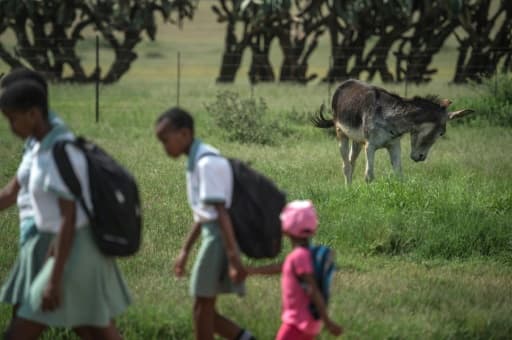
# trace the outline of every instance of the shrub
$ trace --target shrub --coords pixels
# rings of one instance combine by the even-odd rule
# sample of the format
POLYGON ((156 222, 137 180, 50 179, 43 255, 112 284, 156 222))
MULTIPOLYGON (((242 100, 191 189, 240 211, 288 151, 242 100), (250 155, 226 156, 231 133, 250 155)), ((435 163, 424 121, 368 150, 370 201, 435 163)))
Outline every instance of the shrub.
POLYGON ((243 143, 249 143, 266 145, 273 144, 278 136, 287 135, 288 131, 279 122, 266 119, 268 107, 263 98, 255 99, 251 98, 241 99, 238 93, 230 91, 224 91, 218 93, 215 101, 206 105, 206 109, 211 115, 216 126, 220 129, 227 140, 243 143))
POLYGON ((468 123, 480 125, 484 123, 497 126, 512 127, 512 76, 509 74, 504 74, 494 78, 489 78, 484 80, 482 84, 477 85, 473 85, 477 95, 471 97, 463 98, 458 102, 458 106, 472 109, 476 111, 476 114, 472 115, 465 119, 458 122, 461 123, 468 123))

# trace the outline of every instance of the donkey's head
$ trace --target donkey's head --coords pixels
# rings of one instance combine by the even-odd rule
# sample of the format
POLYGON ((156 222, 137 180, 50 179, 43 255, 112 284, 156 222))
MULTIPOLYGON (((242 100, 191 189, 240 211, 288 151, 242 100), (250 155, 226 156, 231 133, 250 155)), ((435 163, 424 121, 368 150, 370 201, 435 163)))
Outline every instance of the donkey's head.
POLYGON ((417 162, 425 160, 431 147, 438 138, 446 133, 446 123, 450 120, 460 118, 468 114, 473 112, 473 110, 465 109, 451 112, 447 110, 452 101, 446 99, 439 100, 430 98, 419 98, 415 97, 413 101, 417 109, 411 116, 413 120, 413 127, 411 130, 411 153, 410 158, 417 162))

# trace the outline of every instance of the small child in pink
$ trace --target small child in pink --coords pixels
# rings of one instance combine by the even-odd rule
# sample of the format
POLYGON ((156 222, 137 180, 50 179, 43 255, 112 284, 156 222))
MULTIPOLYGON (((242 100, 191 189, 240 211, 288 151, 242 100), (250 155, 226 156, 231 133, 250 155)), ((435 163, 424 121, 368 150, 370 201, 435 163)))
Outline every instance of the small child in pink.
POLYGON ((289 237, 293 248, 282 264, 247 268, 249 274, 276 274, 281 273, 282 309, 281 317, 282 323, 275 340, 310 340, 320 333, 323 322, 330 333, 336 336, 342 333, 342 328, 330 319, 327 313, 325 302, 320 291, 317 286, 314 276, 313 262, 309 248, 309 238, 315 234, 318 223, 316 212, 310 200, 290 202, 286 205, 281 214, 282 229, 284 234, 289 237), (314 318, 309 309, 309 305, 311 301, 315 304, 319 312, 320 320, 314 318))

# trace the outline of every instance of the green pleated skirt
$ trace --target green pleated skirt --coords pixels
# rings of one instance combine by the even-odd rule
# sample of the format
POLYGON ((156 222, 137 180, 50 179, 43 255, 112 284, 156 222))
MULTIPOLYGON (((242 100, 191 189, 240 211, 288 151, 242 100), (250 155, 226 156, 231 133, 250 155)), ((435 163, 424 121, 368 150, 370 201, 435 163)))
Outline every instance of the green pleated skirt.
POLYGON ((28 293, 31 283, 42 267, 46 259, 47 252, 54 235, 46 233, 42 234, 35 232, 28 237, 20 247, 19 253, 15 263, 2 287, 0 291, 0 301, 6 303, 14 305, 21 303, 28 293))
POLYGON ((42 312, 41 307, 43 293, 50 278, 54 264, 54 258, 48 259, 32 283, 25 299, 18 312, 19 317, 30 320, 50 326, 64 327, 89 326, 103 327, 108 325, 111 320, 123 312, 131 302, 131 296, 114 258, 104 256, 98 249, 95 244, 89 227, 84 227, 76 231, 70 255, 65 265, 62 284, 61 299, 61 304, 55 311, 42 312))
POLYGON ((228 272, 228 262, 219 225, 216 221, 202 224, 201 229, 201 244, 191 273, 190 288, 190 294, 194 297, 214 297, 219 294, 230 293, 234 293, 241 296, 245 294, 245 287, 244 283, 234 283, 230 278, 228 272))

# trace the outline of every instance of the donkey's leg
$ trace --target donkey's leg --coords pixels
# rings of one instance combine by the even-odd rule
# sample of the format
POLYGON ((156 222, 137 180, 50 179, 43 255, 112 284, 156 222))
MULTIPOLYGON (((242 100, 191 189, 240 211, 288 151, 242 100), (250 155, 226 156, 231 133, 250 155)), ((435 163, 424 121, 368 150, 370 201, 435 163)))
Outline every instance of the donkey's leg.
POLYGON ((392 166, 395 173, 398 177, 401 177, 402 173, 401 164, 401 148, 400 139, 398 139, 390 143, 387 147, 387 149, 389 153, 392 166))
POLYGON ((349 141, 348 137, 342 134, 339 135, 340 142, 339 146, 340 150, 340 154, 343 162, 343 167, 342 167, 345 178, 345 183, 350 186, 352 179, 352 168, 349 159, 349 141))
POLYGON ((352 169, 352 175, 354 172, 355 168, 355 164, 358 157, 360 153, 362 148, 362 144, 358 142, 354 141, 352 141, 350 153, 350 157, 349 157, 352 169))
POLYGON ((366 155, 366 164, 365 175, 365 179, 367 183, 371 182, 374 178, 374 158, 376 149, 374 145, 367 143, 365 147, 366 155))

